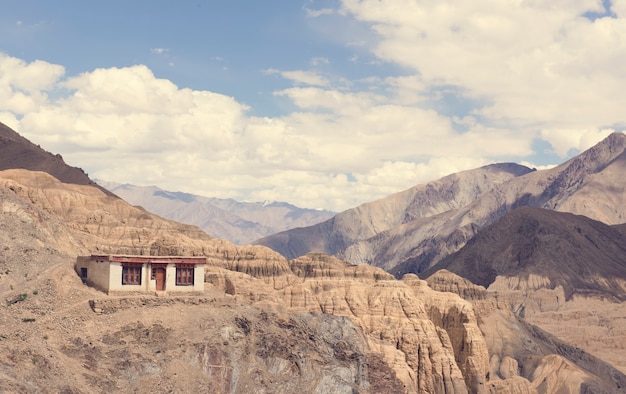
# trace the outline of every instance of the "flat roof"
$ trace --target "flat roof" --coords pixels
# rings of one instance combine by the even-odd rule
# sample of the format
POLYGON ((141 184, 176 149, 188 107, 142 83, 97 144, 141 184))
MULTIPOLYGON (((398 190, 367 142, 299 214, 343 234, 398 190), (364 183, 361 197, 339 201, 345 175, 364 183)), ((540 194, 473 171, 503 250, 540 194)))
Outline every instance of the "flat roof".
POLYGON ((130 255, 91 255, 90 257, 91 261, 98 260, 102 260, 110 262, 135 263, 168 263, 201 264, 206 264, 206 257, 190 256, 152 256, 130 255))

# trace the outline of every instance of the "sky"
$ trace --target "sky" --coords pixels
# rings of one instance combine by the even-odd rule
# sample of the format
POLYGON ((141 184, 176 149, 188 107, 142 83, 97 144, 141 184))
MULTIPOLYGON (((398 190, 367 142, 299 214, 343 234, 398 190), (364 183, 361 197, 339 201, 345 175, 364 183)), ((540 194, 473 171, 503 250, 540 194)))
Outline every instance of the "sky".
POLYGON ((83 168, 91 178, 242 201, 286 201, 301 207, 342 211, 446 175, 496 162, 515 162, 541 169, 557 164, 594 145, 612 132, 624 132, 626 123, 626 0, 325 0, 211 1, 135 0, 96 2, 64 0, 0 0, 0 120, 42 148, 62 155, 67 164, 83 168))

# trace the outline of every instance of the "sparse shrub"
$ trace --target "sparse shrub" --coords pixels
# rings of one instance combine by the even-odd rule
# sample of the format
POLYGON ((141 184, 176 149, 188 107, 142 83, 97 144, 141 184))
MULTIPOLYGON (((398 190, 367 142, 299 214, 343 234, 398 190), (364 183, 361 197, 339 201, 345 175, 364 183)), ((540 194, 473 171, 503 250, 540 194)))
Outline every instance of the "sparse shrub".
POLYGON ((34 290, 32 293, 33 295, 37 295, 38 294, 38 290, 34 290))
POLYGON ((44 335, 43 338, 43 339, 47 341, 49 338, 49 336, 48 335, 44 335))
POLYGON ((23 293, 16 296, 12 298, 8 299, 7 300, 7 305, 9 305, 16 304, 16 303, 24 301, 27 297, 28 295, 29 294, 23 293))
POLYGON ((37 320, 34 318, 24 318, 23 317, 22 322, 34 322, 37 320))

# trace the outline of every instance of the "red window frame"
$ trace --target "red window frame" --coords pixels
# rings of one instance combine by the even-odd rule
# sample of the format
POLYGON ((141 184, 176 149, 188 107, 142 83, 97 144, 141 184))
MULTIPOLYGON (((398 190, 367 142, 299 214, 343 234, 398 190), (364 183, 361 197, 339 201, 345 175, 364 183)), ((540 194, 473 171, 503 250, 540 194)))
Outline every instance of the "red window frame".
POLYGON ((176 264, 176 286, 194 286, 194 281, 195 265, 191 264, 176 264))
POLYGON ((141 285, 142 270, 143 266, 140 264, 123 264, 122 269, 122 285, 141 285))

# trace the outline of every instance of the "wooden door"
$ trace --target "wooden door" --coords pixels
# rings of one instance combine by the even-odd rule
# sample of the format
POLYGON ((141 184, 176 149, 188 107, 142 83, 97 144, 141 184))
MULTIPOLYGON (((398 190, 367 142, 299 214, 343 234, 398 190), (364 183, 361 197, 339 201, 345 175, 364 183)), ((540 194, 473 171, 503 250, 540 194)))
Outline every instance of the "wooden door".
POLYGON ((159 291, 163 291, 165 290, 165 286, 166 270, 163 268, 156 268, 155 276, 156 282, 156 290, 159 291))

